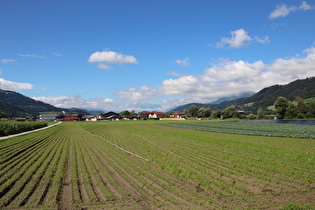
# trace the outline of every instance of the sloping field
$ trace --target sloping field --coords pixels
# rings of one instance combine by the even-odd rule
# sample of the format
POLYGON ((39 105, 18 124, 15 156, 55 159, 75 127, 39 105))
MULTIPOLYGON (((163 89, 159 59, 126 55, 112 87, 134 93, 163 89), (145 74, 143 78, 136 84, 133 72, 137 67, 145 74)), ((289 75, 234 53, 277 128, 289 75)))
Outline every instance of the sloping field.
POLYGON ((49 129, 0 141, 0 208, 11 209, 15 208, 68 209, 88 208, 95 209, 211 209, 226 208, 230 209, 259 208, 277 209, 290 204, 315 206, 315 139, 302 139, 224 134, 170 127, 150 123, 136 122, 71 122, 58 125, 49 129))

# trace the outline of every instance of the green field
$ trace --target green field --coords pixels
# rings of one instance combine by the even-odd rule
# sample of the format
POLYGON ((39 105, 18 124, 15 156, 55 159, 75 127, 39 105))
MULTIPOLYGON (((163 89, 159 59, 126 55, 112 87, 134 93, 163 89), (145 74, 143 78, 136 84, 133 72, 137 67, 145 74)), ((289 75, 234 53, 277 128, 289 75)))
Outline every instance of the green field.
MULTIPOLYGON (((167 126, 153 122, 66 122, 51 128, 6 140, 0 141, 0 208, 14 208, 73 209, 82 208, 101 209, 157 209, 218 209, 222 208, 233 209, 280 209, 284 207, 304 207, 308 209, 315 206, 315 139, 309 139, 257 136, 253 135, 226 134, 167 126)), ((190 123, 182 122, 186 127, 190 123)))

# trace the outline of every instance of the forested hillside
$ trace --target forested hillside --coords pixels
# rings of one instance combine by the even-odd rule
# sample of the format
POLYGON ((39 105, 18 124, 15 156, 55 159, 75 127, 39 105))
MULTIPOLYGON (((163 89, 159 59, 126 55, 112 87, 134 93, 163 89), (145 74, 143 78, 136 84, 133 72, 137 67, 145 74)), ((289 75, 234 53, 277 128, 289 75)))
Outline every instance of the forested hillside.
POLYGON ((305 78, 307 79, 296 80, 286 85, 274 85, 263 89, 257 93, 250 97, 240 98, 234 100, 230 100, 222 102, 218 104, 210 104, 192 103, 180 106, 171 111, 177 111, 184 112, 184 110, 188 110, 191 105, 195 105, 197 107, 203 107, 207 108, 209 107, 214 110, 221 110, 229 106, 234 105, 240 107, 244 107, 244 104, 252 103, 253 107, 266 107, 274 104, 278 97, 281 96, 286 98, 289 100, 293 100, 297 98, 307 99, 308 98, 315 97, 315 77, 305 78))
POLYGON ((16 92, 13 91, 3 90, 0 89, 0 113, 1 117, 20 117, 37 116, 39 112, 50 111, 61 111, 62 109, 40 101, 37 101, 33 99, 16 92))
POLYGON ((289 100, 293 100, 298 97, 304 99, 308 98, 315 97, 315 77, 311 77, 306 79, 294 81, 286 85, 276 85, 266 88, 263 89, 256 94, 244 100, 244 103, 249 103, 254 102, 253 106, 259 106, 263 107, 273 105, 279 96, 283 96, 289 100))

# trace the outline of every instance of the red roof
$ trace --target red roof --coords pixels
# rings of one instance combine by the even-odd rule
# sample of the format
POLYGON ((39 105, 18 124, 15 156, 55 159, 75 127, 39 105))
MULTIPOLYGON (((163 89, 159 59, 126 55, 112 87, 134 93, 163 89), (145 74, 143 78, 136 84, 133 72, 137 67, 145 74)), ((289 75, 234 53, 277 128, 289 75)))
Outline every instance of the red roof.
POLYGON ((170 113, 170 115, 186 115, 184 113, 178 112, 174 112, 170 113))
POLYGON ((137 114, 141 115, 147 115, 151 112, 145 111, 143 111, 137 114))
POLYGON ((150 111, 150 114, 163 115, 165 115, 165 113, 163 112, 152 111, 151 113, 150 111))

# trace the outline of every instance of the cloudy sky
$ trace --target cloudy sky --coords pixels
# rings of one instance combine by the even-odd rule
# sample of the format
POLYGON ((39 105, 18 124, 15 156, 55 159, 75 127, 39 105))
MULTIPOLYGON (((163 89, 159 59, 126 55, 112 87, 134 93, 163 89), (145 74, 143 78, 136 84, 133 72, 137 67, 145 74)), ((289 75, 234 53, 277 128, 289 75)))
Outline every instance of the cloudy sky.
POLYGON ((13 90, 33 98, 60 107, 100 108, 114 111, 131 110, 164 111, 171 107, 193 102, 209 103, 219 98, 254 91, 276 84, 283 84, 315 75, 315 1, 261 0, 223 0, 219 1, 197 0, 63 0, 0 0, 0 89, 13 90))

